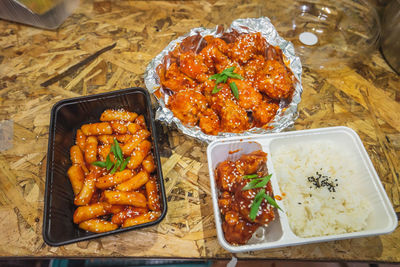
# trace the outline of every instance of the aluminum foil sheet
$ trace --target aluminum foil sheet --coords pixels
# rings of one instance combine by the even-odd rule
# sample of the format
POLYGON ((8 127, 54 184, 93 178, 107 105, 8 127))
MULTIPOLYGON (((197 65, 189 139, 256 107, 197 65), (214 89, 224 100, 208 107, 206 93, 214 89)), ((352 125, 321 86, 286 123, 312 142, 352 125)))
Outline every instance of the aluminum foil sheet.
MULTIPOLYGON (((295 90, 293 94, 292 101, 284 107, 281 106, 273 120, 269 123, 270 129, 256 128, 252 128, 242 133, 220 133, 217 135, 208 135, 202 132, 198 126, 191 127, 183 125, 181 121, 173 115, 172 111, 166 107, 164 99, 158 99, 159 106, 156 112, 156 120, 162 121, 169 125, 175 125, 182 133, 202 141, 208 142, 227 137, 236 136, 261 135, 275 132, 279 132, 293 125, 298 116, 297 107, 301 100, 302 88, 301 82, 302 66, 299 58, 295 54, 294 47, 292 43, 280 37, 270 20, 266 17, 257 18, 239 19, 233 21, 231 25, 225 32, 229 32, 235 30, 241 33, 245 33, 260 32, 267 42, 274 46, 279 46, 285 57, 285 61, 298 81, 295 85, 295 90)), ((212 35, 216 37, 221 37, 221 28, 217 26, 215 29, 195 28, 188 33, 170 42, 166 48, 153 59, 147 67, 144 78, 146 87, 149 92, 153 93, 161 87, 156 69, 158 65, 162 63, 165 56, 174 49, 176 45, 180 43, 187 37, 200 34, 203 37, 207 35, 212 35)))

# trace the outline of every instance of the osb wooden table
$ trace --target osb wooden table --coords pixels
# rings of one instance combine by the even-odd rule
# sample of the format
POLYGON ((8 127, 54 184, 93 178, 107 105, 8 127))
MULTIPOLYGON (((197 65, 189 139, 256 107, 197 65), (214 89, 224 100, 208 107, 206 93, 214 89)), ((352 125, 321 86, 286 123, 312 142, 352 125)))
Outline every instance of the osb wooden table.
MULTIPOLYGON (((284 1, 268 1, 268 5, 261 1, 107 1, 97 2, 85 0, 70 18, 56 31, 47 31, 0 20, 0 118, 1 122, 0 173, 0 256, 11 257, 91 257, 214 258, 231 258, 232 254, 221 248, 217 241, 212 210, 206 156, 206 144, 189 139, 172 129, 165 128, 162 147, 162 164, 168 199, 168 215, 159 225, 146 229, 60 247, 48 247, 42 239, 42 222, 46 156, 50 110, 53 104, 62 99, 84 95, 110 91, 135 86, 144 86, 143 74, 148 62, 172 40, 197 26, 213 27, 218 24, 229 25, 232 19, 267 15, 269 10, 280 7, 284 1), (86 64, 72 67, 92 55, 97 51, 116 42, 116 47, 102 54, 86 64), (45 87, 40 84, 54 77, 56 81, 45 87)), ((399 185, 400 158, 400 79, 386 64, 379 52, 369 54, 369 60, 358 62, 331 72, 317 72, 305 67, 303 77, 304 90, 295 129, 301 129, 343 125, 353 128, 359 134, 397 212, 400 211, 399 185)), ((235 255, 240 258, 373 261, 400 262, 400 228, 387 235, 275 249, 235 255)))

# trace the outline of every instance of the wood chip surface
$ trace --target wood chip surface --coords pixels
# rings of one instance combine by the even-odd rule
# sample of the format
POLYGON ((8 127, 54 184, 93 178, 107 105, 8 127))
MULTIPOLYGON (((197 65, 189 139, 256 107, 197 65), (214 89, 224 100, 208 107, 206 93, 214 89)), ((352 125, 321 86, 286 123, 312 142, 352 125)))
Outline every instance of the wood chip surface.
MULTIPOLYGON (((42 224, 46 169, 46 157, 51 107, 57 102, 66 98, 112 91, 135 86, 144 87, 143 77, 146 66, 169 42, 195 27, 214 27, 218 24, 228 25, 236 18, 270 16, 279 31, 280 27, 273 14, 284 7, 284 1, 214 1, 103 1, 87 0, 55 31, 42 30, 6 21, 0 19, 0 121, 4 134, 13 133, 11 138, 1 138, 0 165, 0 257, 116 257, 230 259, 233 255, 222 248, 217 241, 213 215, 205 144, 186 137, 172 128, 163 126, 160 140, 161 158, 168 201, 168 214, 160 224, 149 228, 59 247, 46 246, 42 237, 42 224), (116 47, 106 52, 45 88, 40 85, 44 82, 63 73, 99 50, 115 43, 116 47)), ((400 79, 385 62, 379 51, 375 50, 365 58, 358 58, 332 71, 317 71, 305 66, 303 70, 303 95, 294 129, 298 130, 341 125, 353 128, 360 136, 377 172, 396 211, 400 212, 400 79)), ((400 262, 400 228, 387 235, 265 250, 234 255, 240 258, 387 262, 400 262)))

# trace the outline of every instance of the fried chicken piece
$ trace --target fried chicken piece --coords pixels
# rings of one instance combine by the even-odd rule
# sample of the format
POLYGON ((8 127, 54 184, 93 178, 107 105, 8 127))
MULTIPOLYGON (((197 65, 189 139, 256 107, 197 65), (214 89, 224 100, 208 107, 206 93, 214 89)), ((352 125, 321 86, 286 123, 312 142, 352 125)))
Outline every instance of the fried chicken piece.
POLYGON ((239 203, 239 212, 242 217, 247 221, 256 223, 261 224, 267 224, 275 218, 273 207, 263 198, 256 217, 253 222, 250 217, 250 208, 249 208, 252 204, 256 195, 260 190, 264 189, 267 195, 272 196, 272 189, 271 182, 268 182, 267 185, 262 188, 253 189, 241 191, 243 187, 251 181, 248 179, 243 179, 235 188, 234 198, 237 203, 239 203))
POLYGON ((254 107, 253 110, 253 117, 255 126, 260 127, 264 126, 270 122, 275 116, 279 107, 277 103, 265 101, 262 101, 259 105, 254 107))
POLYGON ((227 54, 229 53, 230 46, 223 40, 219 38, 215 38, 213 41, 213 45, 217 47, 222 53, 227 54))
POLYGON ((209 80, 209 79, 204 82, 198 85, 195 90, 202 93, 206 98, 210 106, 212 102, 212 96, 213 98, 214 94, 212 94, 213 89, 215 86, 215 81, 213 80, 209 80))
POLYGON ((219 73, 228 68, 235 66, 235 73, 242 75, 244 74, 242 67, 236 62, 230 59, 225 53, 229 53, 229 47, 223 40, 218 38, 215 38, 198 54, 203 57, 204 62, 210 70, 214 69, 214 73, 219 73))
POLYGON ((175 92, 178 92, 182 90, 194 88, 197 84, 195 81, 180 71, 176 63, 172 63, 166 71, 162 68, 159 70, 159 74, 161 85, 175 92))
POLYGON ((241 35, 238 38, 233 44, 229 52, 229 57, 235 61, 239 62, 241 64, 245 64, 256 55, 265 55, 267 46, 266 40, 262 37, 261 33, 252 33, 241 35))
POLYGON ((227 100, 222 107, 220 113, 219 112, 221 123, 221 129, 225 132, 240 133, 244 131, 250 127, 249 119, 245 110, 241 107, 234 101, 227 100))
MULTIPOLYGON (((253 189, 241 191, 243 190, 241 189, 251 181, 250 179, 243 179, 243 175, 253 174, 257 174, 261 177, 267 173, 266 160, 267 162, 267 154, 261 150, 258 150, 248 154, 244 154, 235 162, 237 171, 242 175, 237 177, 235 186, 233 186, 234 194, 232 198, 237 205, 239 210, 240 215, 245 219, 250 222, 254 222, 261 224, 266 224, 274 219, 274 215, 273 208, 267 202, 263 201, 260 208, 256 218, 254 221, 251 220, 249 216, 250 212, 249 208, 252 204, 255 196, 262 188, 253 189)), ((267 194, 272 195, 272 187, 269 181, 263 188, 267 194)))
POLYGON ((217 87, 219 91, 213 93, 213 91, 215 87, 215 81, 208 81, 205 83, 203 83, 202 91, 212 109, 217 112, 219 116, 223 107, 227 101, 235 101, 235 99, 232 93, 231 89, 228 84, 224 83, 221 83, 217 85, 217 87))
MULTIPOLYGON (((176 46, 169 54, 174 60, 175 63, 179 57, 179 55, 183 52, 182 45, 183 44, 180 44, 176 46)), ((171 63, 173 63, 172 61, 171 63)))
POLYGON ((168 102, 167 107, 170 108, 174 115, 175 116, 183 122, 181 123, 193 126, 197 124, 199 117, 200 113, 206 110, 207 106, 207 102, 205 98, 201 93, 190 89, 182 90, 174 94, 169 98, 168 102))
POLYGON ((267 153, 264 152, 260 150, 258 150, 248 154, 244 154, 234 163, 236 163, 236 167, 241 174, 244 175, 250 174, 254 174, 258 172, 263 171, 266 166, 265 164, 267 160, 267 153))
POLYGON ((259 91, 255 89, 249 81, 243 80, 234 79, 230 79, 229 78, 228 83, 234 82, 236 85, 238 89, 239 94, 239 98, 238 102, 241 107, 247 110, 247 109, 251 109, 252 107, 257 106, 261 103, 262 99, 262 95, 259 91))
POLYGON ((214 70, 214 73, 218 72, 216 71, 216 65, 225 65, 231 62, 227 56, 220 51, 216 45, 212 42, 202 49, 202 51, 198 54, 202 57, 205 64, 208 68, 210 70, 214 70))
POLYGON ((235 162, 228 160, 226 160, 219 164, 215 170, 215 177, 217 186, 220 190, 232 192, 237 179, 241 178, 240 174, 237 170, 235 162))
POLYGON ((220 130, 224 132, 231 132, 238 133, 248 129, 250 125, 248 116, 244 108, 238 105, 238 103, 233 94, 229 85, 225 83, 221 83, 216 86, 220 90, 216 93, 213 93, 215 82, 209 84, 203 88, 207 100, 212 109, 218 114, 220 121, 220 130))
POLYGON ((196 80, 200 82, 204 82, 208 79, 208 75, 206 73, 210 72, 207 66, 204 62, 203 56, 197 55, 192 51, 187 51, 189 52, 182 53, 180 54, 179 59, 180 64, 179 67, 180 71, 189 77, 196 80))
POLYGON ((222 228, 224 232, 224 236, 227 241, 232 244, 246 244, 260 225, 265 225, 275 219, 274 208, 263 198, 253 221, 250 217, 250 212, 256 195, 262 190, 269 196, 273 196, 271 182, 269 182, 261 188, 242 190, 248 183, 255 180, 249 179, 242 179, 245 174, 256 174, 260 177, 264 176, 268 173, 266 165, 267 157, 267 153, 260 150, 248 154, 244 154, 236 161, 225 160, 218 165, 215 171, 216 182, 219 189, 222 191, 218 199, 218 206, 221 213, 222 221, 222 228), (221 188, 221 183, 224 183, 225 188, 221 188))
POLYGON ((269 96, 271 98, 277 100, 284 98, 289 98, 294 89, 292 80, 290 74, 284 65, 275 60, 268 60, 263 68, 257 72, 253 85, 255 88, 269 96))
POLYGON ((282 64, 284 64, 283 59, 283 53, 279 46, 273 47, 275 46, 269 45, 268 44, 266 55, 266 59, 269 60, 275 60, 282 64))
POLYGON ((225 41, 220 38, 215 37, 211 35, 207 35, 209 36, 205 36, 204 39, 206 41, 207 45, 211 45, 214 46, 220 51, 225 54, 227 54, 230 47, 225 41))
POLYGON ((205 43, 209 44, 213 42, 213 40, 217 37, 215 37, 211 35, 207 35, 202 38, 207 42, 205 43))
POLYGON ((244 66, 243 68, 244 70, 244 77, 250 80, 254 80, 256 73, 264 67, 266 61, 264 57, 260 55, 256 55, 253 59, 249 60, 244 66))
POLYGON ((267 157, 267 153, 260 150, 251 153, 242 155, 238 160, 234 162, 229 160, 227 160, 219 164, 216 169, 215 174, 217 186, 222 190, 231 192, 235 190, 234 185, 242 180, 242 177, 247 174, 253 174, 257 172, 262 171, 265 166, 266 161, 267 157))
POLYGON ((223 191, 220 196, 218 200, 218 205, 220 209, 221 214, 224 215, 228 212, 232 210, 238 212, 239 210, 238 204, 235 200, 234 202, 233 194, 227 191, 223 191))
POLYGON ((238 245, 242 244, 246 244, 253 234, 260 226, 256 223, 252 223, 245 220, 241 218, 238 212, 232 211, 228 211, 224 216, 224 220, 222 226, 224 233, 225 238, 229 243, 238 245))
POLYGON ((199 126, 202 130, 203 132, 207 134, 216 135, 219 133, 220 129, 220 121, 218 116, 215 111, 209 108, 204 112, 200 115, 199 126))

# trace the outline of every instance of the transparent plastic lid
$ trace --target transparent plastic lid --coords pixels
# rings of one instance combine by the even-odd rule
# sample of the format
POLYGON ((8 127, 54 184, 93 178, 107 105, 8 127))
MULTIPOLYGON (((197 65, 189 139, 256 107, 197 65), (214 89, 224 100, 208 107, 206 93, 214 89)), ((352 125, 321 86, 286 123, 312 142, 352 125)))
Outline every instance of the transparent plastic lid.
POLYGON ((53 8, 57 5, 63 1, 61 0, 15 0, 15 2, 30 10, 34 13, 41 15, 47 12, 53 8))
POLYGON ((79 0, 0 0, 0 19, 3 19, 30 25, 41 28, 50 29, 57 29, 67 17, 72 14, 72 13, 79 4, 79 0))
POLYGON ((378 47, 380 34, 380 28, 379 17, 373 5, 364 0, 308 0, 302 1, 288 0, 272 10, 266 8, 262 12, 269 17, 276 27, 281 36, 294 44, 296 53, 300 56, 303 66, 319 69, 331 68, 350 61, 361 56, 368 56, 370 52, 378 47))

